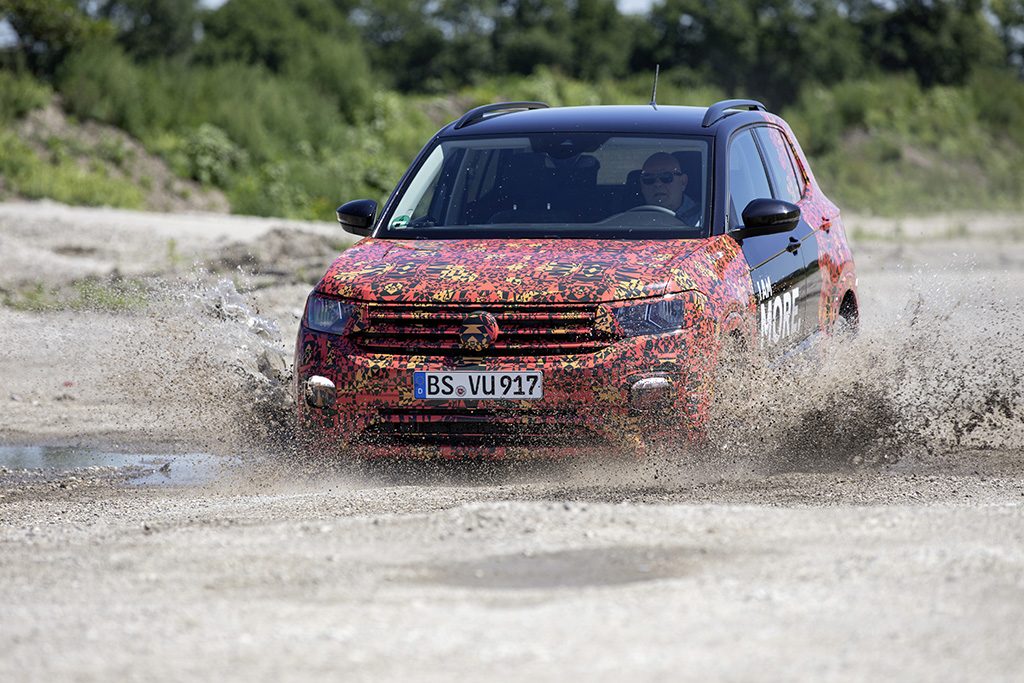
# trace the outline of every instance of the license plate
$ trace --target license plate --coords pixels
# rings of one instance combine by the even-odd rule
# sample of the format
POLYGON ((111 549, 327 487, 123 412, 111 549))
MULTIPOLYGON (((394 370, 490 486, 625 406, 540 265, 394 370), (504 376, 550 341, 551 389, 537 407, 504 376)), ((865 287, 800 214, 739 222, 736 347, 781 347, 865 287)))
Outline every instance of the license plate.
POLYGON ((541 372, 494 372, 472 371, 440 372, 430 371, 416 371, 414 375, 414 399, 476 400, 534 400, 543 398, 543 377, 541 372))

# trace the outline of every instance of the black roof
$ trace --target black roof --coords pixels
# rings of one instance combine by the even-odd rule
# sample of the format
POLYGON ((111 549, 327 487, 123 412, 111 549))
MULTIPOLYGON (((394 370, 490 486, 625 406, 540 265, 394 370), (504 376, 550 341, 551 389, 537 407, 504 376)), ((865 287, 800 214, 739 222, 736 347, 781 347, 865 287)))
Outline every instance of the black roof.
MULTIPOLYGON (((702 123, 709 108, 703 107, 661 105, 655 107, 648 105, 603 105, 599 106, 575 106, 512 111, 482 118, 456 129, 454 122, 440 131, 442 137, 522 134, 561 131, 713 135, 718 123, 703 128, 702 123)), ((721 120, 746 119, 751 116, 748 112, 737 112, 721 120)))

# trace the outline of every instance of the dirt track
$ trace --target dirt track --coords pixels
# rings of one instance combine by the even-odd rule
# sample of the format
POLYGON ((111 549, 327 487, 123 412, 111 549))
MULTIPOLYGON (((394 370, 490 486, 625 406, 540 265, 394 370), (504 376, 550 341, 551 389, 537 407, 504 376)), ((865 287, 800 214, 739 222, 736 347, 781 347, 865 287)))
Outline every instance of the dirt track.
POLYGON ((884 224, 864 223, 874 239, 856 245, 866 325, 854 347, 827 352, 807 365, 767 370, 725 386, 726 405, 717 424, 720 452, 642 462, 581 462, 541 467, 391 471, 294 470, 268 442, 249 438, 275 406, 275 357, 287 354, 302 298, 339 238, 329 226, 277 222, 205 217, 201 220, 6 204, 0 207, 0 289, 21 309, 38 279, 70 298, 78 278, 119 272, 142 279, 147 301, 119 310, 37 311, 0 307, 0 444, 55 444, 154 453, 210 452, 241 457, 201 485, 141 486, 125 483, 131 472, 117 469, 64 472, 0 470, 0 680, 228 678, 278 680, 342 675, 347 679, 566 679, 861 680, 865 679, 1018 680, 1024 661, 1024 432, 1020 379, 1024 377, 1023 242, 999 236, 1000 216, 963 228, 957 220, 906 222, 894 240, 884 224), (230 277, 256 289, 240 298, 220 280, 230 277))

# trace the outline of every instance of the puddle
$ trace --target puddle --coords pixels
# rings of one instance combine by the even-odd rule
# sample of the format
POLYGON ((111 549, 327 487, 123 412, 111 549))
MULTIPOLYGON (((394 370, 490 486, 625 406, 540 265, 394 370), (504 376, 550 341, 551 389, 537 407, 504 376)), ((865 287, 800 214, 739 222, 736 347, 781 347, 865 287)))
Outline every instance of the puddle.
POLYGON ((474 561, 458 562, 428 568, 420 580, 443 585, 474 588, 504 589, 571 588, 610 586, 684 577, 696 573, 708 560, 708 552, 702 548, 675 547, 621 546, 606 548, 580 549, 538 553, 494 556, 474 561))
POLYGON ((201 453, 175 454, 144 454, 111 452, 79 447, 49 446, 0 446, 0 466, 13 471, 26 470, 55 475, 99 468, 106 470, 122 470, 131 485, 194 485, 212 481, 233 465, 237 464, 238 459, 201 453))

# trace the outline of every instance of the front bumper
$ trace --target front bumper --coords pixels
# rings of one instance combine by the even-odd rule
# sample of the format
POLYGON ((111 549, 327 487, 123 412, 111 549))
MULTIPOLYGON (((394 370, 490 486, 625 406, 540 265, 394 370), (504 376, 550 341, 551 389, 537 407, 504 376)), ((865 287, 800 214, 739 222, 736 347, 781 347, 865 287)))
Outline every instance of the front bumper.
POLYGON ((712 382, 719 349, 717 329, 709 319, 669 334, 621 339, 591 353, 557 355, 480 357, 411 355, 368 353, 345 336, 327 334, 300 327, 296 348, 296 390, 300 438, 314 451, 345 453, 362 457, 406 457, 545 458, 597 452, 637 454, 646 451, 652 442, 695 438, 703 429, 712 395, 712 382), (421 370, 541 371, 544 375, 544 398, 528 401, 418 400, 413 397, 413 372, 421 370), (311 378, 315 384, 333 383, 332 401, 308 390, 311 378), (653 401, 651 388, 658 388, 653 401))

